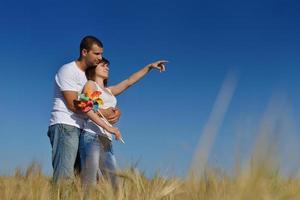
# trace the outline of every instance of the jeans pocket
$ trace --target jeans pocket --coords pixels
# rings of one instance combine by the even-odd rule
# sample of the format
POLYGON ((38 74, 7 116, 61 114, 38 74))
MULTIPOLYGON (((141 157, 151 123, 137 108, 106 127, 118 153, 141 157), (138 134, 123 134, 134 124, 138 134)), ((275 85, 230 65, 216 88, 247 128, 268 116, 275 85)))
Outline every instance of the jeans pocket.
POLYGON ((99 139, 102 147, 104 151, 105 152, 109 152, 113 153, 112 147, 112 143, 108 138, 104 137, 101 137, 100 135, 99 139))
POLYGON ((78 132, 78 128, 77 127, 63 124, 61 125, 62 127, 62 129, 64 133, 73 133, 78 132))

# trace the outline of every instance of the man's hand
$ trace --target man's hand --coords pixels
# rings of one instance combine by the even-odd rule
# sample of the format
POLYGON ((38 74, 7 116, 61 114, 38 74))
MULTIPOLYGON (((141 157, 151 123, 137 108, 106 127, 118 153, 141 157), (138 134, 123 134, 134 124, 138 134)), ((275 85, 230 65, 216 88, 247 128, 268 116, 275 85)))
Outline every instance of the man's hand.
MULTIPOLYGON (((115 124, 119 119, 121 115, 121 112, 119 108, 113 108, 111 107, 107 109, 100 109, 100 110, 103 115, 111 124, 115 124)), ((98 115, 101 116, 99 112, 98 110, 98 115)))

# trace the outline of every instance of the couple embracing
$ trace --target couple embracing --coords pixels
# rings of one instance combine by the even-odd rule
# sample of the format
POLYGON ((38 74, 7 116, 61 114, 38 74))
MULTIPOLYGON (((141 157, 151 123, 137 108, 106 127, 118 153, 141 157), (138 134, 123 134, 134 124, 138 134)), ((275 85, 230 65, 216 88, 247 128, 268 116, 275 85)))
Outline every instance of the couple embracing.
POLYGON ((117 165, 112 146, 112 141, 113 137, 117 140, 122 140, 121 132, 113 126, 120 119, 120 111, 116 106, 117 103, 116 96, 120 94, 134 84, 153 69, 157 69, 162 72, 165 71, 165 66, 166 61, 158 61, 147 65, 123 81, 110 87, 108 83, 110 63, 106 58, 102 58, 103 52, 103 45, 101 41, 95 37, 91 36, 85 36, 80 43, 80 55, 77 60, 64 65, 60 68, 55 76, 55 86, 53 108, 51 112, 50 125, 49 124, 48 135, 52 148, 53 181, 56 183, 63 180, 73 180, 74 176, 74 166, 76 162, 80 162, 80 174, 83 187, 96 184, 97 178, 101 174, 108 178, 115 188, 117 187, 118 181, 115 173, 117 169, 117 165), (98 111, 91 110, 84 111, 78 107, 77 102, 79 93, 93 92, 98 91, 104 103, 98 111))

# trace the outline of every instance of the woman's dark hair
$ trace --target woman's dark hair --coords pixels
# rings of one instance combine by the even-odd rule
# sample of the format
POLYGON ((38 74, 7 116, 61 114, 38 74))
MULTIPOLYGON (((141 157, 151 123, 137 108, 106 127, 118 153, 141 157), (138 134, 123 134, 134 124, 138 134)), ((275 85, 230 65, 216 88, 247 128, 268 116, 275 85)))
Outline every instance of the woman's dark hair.
MULTIPOLYGON (((91 80, 95 81, 95 70, 97 66, 91 66, 93 67, 88 67, 90 68, 86 69, 85 73, 87 80, 91 80)), ((110 64, 109 60, 105 59, 107 58, 101 58, 103 59, 99 62, 101 63, 109 65, 110 64)), ((105 79, 104 82, 104 86, 106 87, 108 83, 108 79, 105 79)))

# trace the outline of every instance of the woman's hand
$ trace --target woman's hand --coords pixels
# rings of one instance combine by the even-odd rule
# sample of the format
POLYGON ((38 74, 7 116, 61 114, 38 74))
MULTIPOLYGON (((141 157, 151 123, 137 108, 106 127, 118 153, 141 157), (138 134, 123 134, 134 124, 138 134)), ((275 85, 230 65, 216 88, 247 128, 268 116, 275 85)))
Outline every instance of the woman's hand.
POLYGON ((117 129, 119 128, 114 127, 110 127, 108 131, 114 135, 115 135, 115 139, 118 140, 119 140, 123 137, 122 136, 119 130, 117 129))
POLYGON ((148 66, 150 69, 154 68, 159 70, 160 72, 164 72, 166 70, 165 65, 165 64, 169 62, 165 60, 160 60, 158 61, 157 61, 148 65, 148 66))

